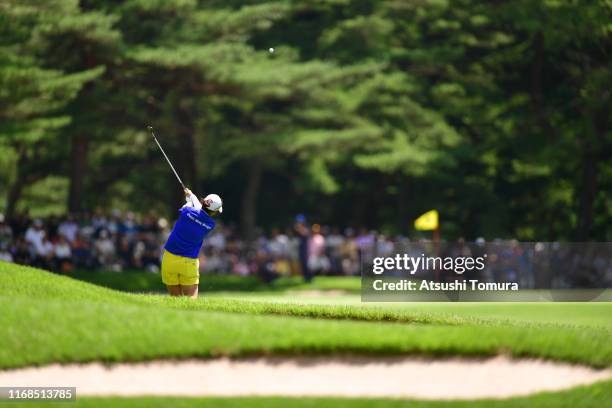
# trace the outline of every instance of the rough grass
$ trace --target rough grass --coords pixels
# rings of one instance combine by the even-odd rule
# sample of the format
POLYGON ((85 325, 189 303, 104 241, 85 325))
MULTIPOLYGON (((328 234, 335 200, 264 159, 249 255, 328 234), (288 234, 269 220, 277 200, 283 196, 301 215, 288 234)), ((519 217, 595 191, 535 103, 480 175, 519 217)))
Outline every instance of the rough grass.
POLYGON ((116 361, 135 361, 159 358, 172 358, 282 354, 403 354, 484 356, 505 353, 515 356, 528 356, 583 363, 598 367, 612 366, 612 339, 609 329, 574 325, 510 323, 504 320, 435 315, 417 312, 340 306, 310 305, 247 302, 221 298, 194 300, 148 295, 136 295, 119 292, 30 268, 0 262, 0 326, 6 331, 0 338, 0 367, 6 368, 55 362, 116 361))

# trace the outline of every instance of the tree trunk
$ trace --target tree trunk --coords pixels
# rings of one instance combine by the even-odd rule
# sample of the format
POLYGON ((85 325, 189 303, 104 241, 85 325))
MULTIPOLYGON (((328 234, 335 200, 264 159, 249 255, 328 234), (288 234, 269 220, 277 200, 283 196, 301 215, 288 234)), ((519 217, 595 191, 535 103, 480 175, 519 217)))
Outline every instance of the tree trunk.
POLYGON ((555 131, 548 121, 544 106, 543 90, 542 79, 543 81, 544 59, 545 54, 544 45, 544 35, 541 31, 536 33, 532 43, 533 51, 533 58, 531 70, 531 97, 532 113, 535 119, 536 124, 550 140, 555 140, 555 131))
POLYGON ((398 185, 398 191, 397 214, 397 228, 399 233, 405 235, 409 232, 410 226, 409 212, 408 210, 410 184, 408 176, 402 175, 399 176, 398 185))
MULTIPOLYGON (((172 146, 169 157, 185 186, 193 191, 197 195, 203 194, 199 189, 199 185, 197 159, 197 150, 195 134, 192 118, 192 114, 188 103, 176 101, 177 105, 175 114, 179 121, 177 128, 175 130, 178 143, 168 143, 164 144, 164 140, 160 141, 163 146, 168 145, 172 146)), ((172 208, 176 207, 177 203, 182 203, 184 195, 180 186, 179 186, 171 169, 168 167, 168 174, 172 177, 173 181, 171 198, 172 202, 172 208)), ((172 134, 169 130, 167 134, 172 134)))
POLYGON ((11 219, 14 217, 17 203, 21 195, 23 187, 23 181, 21 175, 22 174, 18 174, 16 179, 14 183, 10 188, 7 196, 6 205, 6 213, 5 215, 7 219, 11 219))
POLYGON ((6 202, 6 215, 9 219, 14 217, 18 201, 21 197, 24 186, 32 184, 48 176, 50 168, 57 168, 63 160, 55 158, 45 161, 41 160, 37 155, 30 156, 27 149, 24 145, 17 147, 18 157, 16 169, 16 177, 14 182, 8 192, 6 202))
POLYGON ((594 137, 589 137, 588 133, 583 136, 582 143, 583 148, 582 173, 579 191, 576 236, 577 241, 585 241, 595 238, 591 235, 594 222, 594 206, 598 188, 598 167, 602 158, 609 157, 609 149, 606 149, 606 136, 610 114, 609 109, 606 107, 590 114, 594 137))
POLYGON ((68 208, 69 212, 77 212, 82 209, 84 190, 84 183, 88 160, 87 156, 89 144, 87 137, 81 135, 72 137, 72 147, 70 169, 70 183, 68 201, 68 208))
POLYGON ((181 170, 179 175, 185 184, 189 187, 196 189, 198 186, 197 162, 195 138, 192 130, 183 132, 179 136, 179 140, 180 144, 179 149, 180 155, 179 167, 181 170))
POLYGON ((590 144, 587 144, 582 165, 582 174, 580 186, 577 220, 577 224, 576 237, 577 241, 585 241, 589 240, 594 218, 593 208, 597 190, 597 157, 593 152, 590 144))
POLYGON ((18 147, 17 146, 18 158, 16 168, 16 176, 15 181, 10 188, 7 196, 6 205, 5 216, 9 219, 13 218, 16 208, 18 202, 22 192, 24 183, 24 173, 23 168, 27 161, 27 153, 26 149, 23 145, 18 147))
POLYGON ((6 213, 5 215, 7 219, 12 219, 15 214, 16 205, 21 195, 22 189, 22 184, 18 178, 9 190, 7 197, 6 206, 6 213))
POLYGON ((261 180, 263 169, 263 163, 261 158, 253 158, 248 164, 248 172, 246 184, 242 199, 241 218, 242 230, 245 238, 249 244, 255 239, 256 217, 257 199, 261 184, 261 180))

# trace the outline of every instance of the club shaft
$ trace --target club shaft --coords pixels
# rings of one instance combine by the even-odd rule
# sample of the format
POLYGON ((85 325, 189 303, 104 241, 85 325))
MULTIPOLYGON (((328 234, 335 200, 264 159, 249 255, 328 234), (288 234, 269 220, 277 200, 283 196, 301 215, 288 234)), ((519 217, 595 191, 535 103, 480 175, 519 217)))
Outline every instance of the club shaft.
POLYGON ((159 142, 156 137, 153 130, 151 130, 151 134, 153 138, 158 146, 169 165, 177 179, 183 188, 185 188, 185 186, 178 174, 164 150, 159 142))

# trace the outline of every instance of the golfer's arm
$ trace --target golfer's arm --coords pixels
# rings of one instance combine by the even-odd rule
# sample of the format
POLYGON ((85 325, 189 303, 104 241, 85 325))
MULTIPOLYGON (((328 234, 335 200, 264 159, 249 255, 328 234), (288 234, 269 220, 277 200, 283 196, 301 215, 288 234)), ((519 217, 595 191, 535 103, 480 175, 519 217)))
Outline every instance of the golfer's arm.
POLYGON ((189 206, 194 208, 199 211, 202 207, 202 205, 199 200, 195 194, 192 193, 186 196, 186 206, 189 206))

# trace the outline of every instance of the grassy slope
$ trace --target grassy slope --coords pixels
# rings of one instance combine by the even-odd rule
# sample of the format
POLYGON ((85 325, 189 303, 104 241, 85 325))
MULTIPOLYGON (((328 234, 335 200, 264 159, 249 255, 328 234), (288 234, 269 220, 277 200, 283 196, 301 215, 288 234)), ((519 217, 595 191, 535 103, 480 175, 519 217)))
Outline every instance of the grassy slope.
MULTIPOLYGON (((268 285, 255 277, 206 275, 202 277, 200 284, 200 292, 224 291, 229 292, 239 291, 244 292, 259 292, 309 289, 310 290, 326 290, 333 289, 355 294, 360 293, 360 277, 320 277, 310 284, 305 284, 301 277, 282 277, 268 285)), ((160 274, 138 271, 128 271, 121 273, 102 271, 76 271, 71 274, 71 277, 98 285, 118 290, 133 292, 165 292, 167 288, 162 284, 160 274)))
MULTIPOLYGON (((204 298, 211 301, 204 308, 211 310, 257 313, 284 314, 338 318, 365 318, 371 320, 421 321, 425 319, 455 320, 459 321, 479 319, 494 320, 500 322, 507 320, 535 323, 553 323, 569 325, 579 325, 600 326, 612 329, 612 305, 605 303, 500 303, 417 303, 360 303, 360 279, 351 277, 319 277, 311 284, 304 284, 300 278, 282 278, 267 286, 257 279, 232 276, 204 276, 201 281, 201 291, 206 293, 204 298), (299 290, 342 290, 346 295, 310 297, 298 296, 299 290), (296 303, 300 306, 290 307, 285 303, 296 303), (253 305, 253 302, 266 303, 266 305, 253 305), (372 312, 365 308, 374 308, 378 312, 372 312), (222 297, 224 301, 214 301, 218 297, 222 297), (272 303, 282 303, 274 307, 272 303), (322 303, 324 307, 314 307, 322 303), (233 299, 231 303, 224 300, 233 299)), ((136 292, 163 292, 165 289, 158 274, 136 271, 130 271, 124 273, 79 271, 74 274, 74 278, 118 290, 136 292)))
POLYGON ((38 270, 0 263, 0 327, 8 328, 5 336, 0 336, 0 367, 12 367, 53 362, 104 360, 110 361, 143 360, 164 357, 175 357, 285 353, 363 353, 453 355, 492 355, 504 352, 517 356, 535 356, 602 366, 612 366, 612 338, 608 329, 582 326, 512 324, 495 319, 483 320, 400 311, 390 315, 379 315, 387 312, 356 307, 314 305, 308 306, 252 303, 220 299, 175 299, 162 296, 132 295, 49 274, 38 270), (366 321, 350 321, 345 318, 373 320, 387 316, 389 320, 416 321, 412 324, 394 324, 366 321), (264 308, 275 308, 272 313, 328 317, 328 320, 266 315, 272 311, 264 308))

